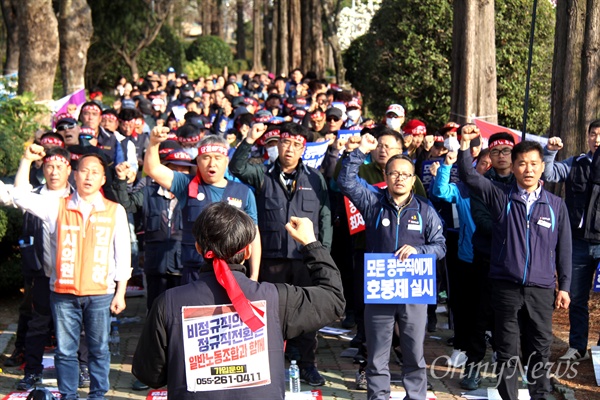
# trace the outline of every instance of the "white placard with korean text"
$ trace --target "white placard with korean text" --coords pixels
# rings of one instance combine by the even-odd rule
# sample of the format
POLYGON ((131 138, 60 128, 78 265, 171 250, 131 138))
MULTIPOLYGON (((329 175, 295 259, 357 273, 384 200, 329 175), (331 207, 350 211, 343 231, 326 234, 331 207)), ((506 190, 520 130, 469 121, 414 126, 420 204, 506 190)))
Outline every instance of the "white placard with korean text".
POLYGON ((266 385, 271 382, 268 352, 266 301, 256 301, 251 303, 263 312, 265 325, 254 333, 245 325, 232 305, 182 307, 182 322, 187 390, 191 392, 208 391, 254 387, 266 385))
POLYGON ((401 262, 393 253, 366 253, 364 260, 365 283, 364 288, 364 304, 435 304, 437 299, 436 286, 436 256, 428 254, 413 255, 401 262))

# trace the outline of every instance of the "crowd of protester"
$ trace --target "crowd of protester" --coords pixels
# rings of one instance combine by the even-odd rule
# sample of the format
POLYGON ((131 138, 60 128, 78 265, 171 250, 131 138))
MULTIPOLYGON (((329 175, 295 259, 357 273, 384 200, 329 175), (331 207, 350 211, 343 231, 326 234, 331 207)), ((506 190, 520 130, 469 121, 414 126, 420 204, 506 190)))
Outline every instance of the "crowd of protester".
MULTIPOLYGON (((295 68, 288 79, 270 74, 214 76, 192 80, 170 68, 165 73, 151 72, 135 83, 120 77, 109 105, 98 88, 90 91, 89 102, 53 117, 53 130, 40 132, 25 151, 12 189, 2 186, 2 201, 25 210, 21 245, 26 298, 22 304, 14 352, 3 364, 10 367, 25 363, 25 375, 16 388, 27 391, 41 381, 43 348, 55 339, 58 385, 63 399, 77 398, 77 388, 89 387, 89 399, 103 398, 108 388, 110 314, 117 315, 125 308, 127 290, 146 289, 148 317, 133 364, 136 391, 167 385, 171 398, 197 398, 186 379, 183 345, 175 343, 181 334, 179 306, 231 303, 251 330, 261 329, 245 299, 268 301, 266 323, 281 323, 281 330, 269 331, 269 347, 280 351, 271 358, 271 381, 262 388, 235 389, 240 398, 277 398, 283 395, 283 356, 298 362, 301 380, 315 387, 326 383, 316 364, 317 329, 340 317, 345 328, 357 328, 350 346, 358 348, 356 384, 371 399, 388 399, 390 391, 389 363, 391 351, 403 367, 403 383, 409 399, 424 399, 428 387, 423 344, 425 333, 437 331, 436 304, 366 304, 363 297, 365 253, 394 253, 402 262, 414 254, 433 254, 437 261, 437 293, 447 293, 454 335, 448 365, 465 369, 459 385, 470 391, 481 385, 481 366, 491 341, 503 399, 516 399, 515 357, 547 369, 552 332, 552 312, 555 307, 570 308, 570 348, 559 360, 570 363, 587 359, 589 319, 587 305, 600 246, 599 230, 595 226, 597 184, 595 151, 600 144, 600 120, 589 124, 587 153, 558 162, 553 159, 562 146, 560 138, 550 138, 545 148, 504 131, 483 139, 474 125, 450 122, 439 128, 405 116, 411 111, 392 103, 381 120, 363 116, 362 97, 295 68), (302 157, 309 142, 328 142, 322 165, 313 169, 302 157), (216 272, 219 261, 226 261, 245 295, 243 301, 232 299, 236 287, 216 272), (345 201, 345 196, 360 210, 366 229, 354 234, 345 201), (539 181, 565 182, 566 202, 546 191, 539 181), (238 232, 223 233, 215 226, 221 223, 235 227, 244 213, 238 232), (218 284, 204 284, 206 273, 217 273, 218 284), (216 296, 196 295, 203 288, 216 296), (287 338, 286 350, 276 337, 287 338)), ((531 398, 543 398, 551 389, 549 380, 531 375, 541 369, 528 368, 531 398)))

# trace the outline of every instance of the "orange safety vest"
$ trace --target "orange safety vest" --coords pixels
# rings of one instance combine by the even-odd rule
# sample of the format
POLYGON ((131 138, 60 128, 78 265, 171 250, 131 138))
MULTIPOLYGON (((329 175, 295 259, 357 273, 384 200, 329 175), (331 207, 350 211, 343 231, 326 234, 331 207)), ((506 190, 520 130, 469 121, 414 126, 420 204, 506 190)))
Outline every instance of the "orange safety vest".
POLYGON ((71 200, 72 195, 61 200, 57 222, 57 250, 56 279, 54 283, 54 292, 82 296, 108 294, 108 278, 110 266, 110 258, 113 253, 113 237, 117 206, 117 203, 102 198, 106 210, 99 210, 93 209, 84 226, 82 213, 76 209, 71 209, 67 206, 71 200))

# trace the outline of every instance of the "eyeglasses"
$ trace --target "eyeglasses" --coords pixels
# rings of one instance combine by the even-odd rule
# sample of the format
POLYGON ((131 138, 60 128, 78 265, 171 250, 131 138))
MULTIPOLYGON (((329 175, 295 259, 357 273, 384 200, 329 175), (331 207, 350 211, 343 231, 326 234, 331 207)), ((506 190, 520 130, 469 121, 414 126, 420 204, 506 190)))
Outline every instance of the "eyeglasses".
POLYGON ((70 124, 63 124, 57 127, 56 128, 57 131, 60 131, 73 129, 78 125, 73 123, 72 123, 70 124))
POLYGON ((304 147, 302 143, 297 142, 290 140, 285 139, 283 140, 282 140, 278 143, 281 143, 282 147, 287 148, 291 146, 293 149, 298 150, 302 149, 304 147))
POLYGON ((332 121, 336 122, 340 121, 340 118, 333 116, 329 116, 331 117, 327 117, 326 120, 328 122, 332 122, 332 121))
POLYGON ((378 144, 376 147, 378 149, 382 149, 387 152, 389 152, 391 150, 401 150, 401 148, 399 147, 391 147, 387 145, 378 144))
POLYGON ((403 181, 414 176, 414 174, 401 173, 396 171, 391 172, 385 174, 393 180, 398 180, 399 178, 402 182, 403 181))
POLYGON ((497 156, 500 154, 506 156, 511 154, 512 150, 512 149, 508 147, 501 150, 499 149, 494 149, 490 151, 490 155, 493 156, 497 156))

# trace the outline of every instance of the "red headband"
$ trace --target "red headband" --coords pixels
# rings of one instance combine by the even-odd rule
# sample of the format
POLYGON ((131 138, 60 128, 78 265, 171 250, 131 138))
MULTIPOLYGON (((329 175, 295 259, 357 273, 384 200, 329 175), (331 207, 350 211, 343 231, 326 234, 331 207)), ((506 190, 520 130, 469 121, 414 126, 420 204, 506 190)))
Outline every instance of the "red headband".
POLYGON ((187 137, 178 137, 178 141, 182 143, 195 143, 200 141, 200 135, 195 135, 197 136, 187 137))
POLYGON ((57 138, 53 137, 45 137, 40 140, 40 144, 43 145, 54 145, 59 146, 64 148, 65 145, 63 141, 57 138))
POLYGON ((281 132, 281 139, 289 139, 300 143, 304 146, 306 143, 306 138, 300 135, 293 135, 287 132, 283 132, 282 134, 281 132))
POLYGON ((504 145, 508 146, 512 148, 514 147, 514 143, 508 140, 504 139, 497 139, 499 140, 494 140, 494 141, 490 143, 488 147, 491 149, 495 147, 500 145, 504 145))
POLYGON ((200 147, 198 153, 199 155, 209 153, 218 153, 228 157, 228 153, 229 149, 223 145, 218 143, 216 144, 208 144, 200 147))
POLYGON ((46 157, 43 159, 43 163, 47 163, 53 161, 58 161, 68 166, 70 163, 66 158, 61 155, 57 154, 54 155, 46 157))
POLYGON ((82 108, 82 112, 83 111, 94 109, 98 110, 100 112, 102 111, 100 107, 96 105, 88 104, 82 108))
POLYGON ((191 162, 192 160, 191 158, 185 151, 181 150, 173 150, 175 151, 170 151, 162 161, 164 162, 173 161, 182 161, 191 162))
POLYGON ((159 154, 167 154, 175 150, 176 149, 170 148, 162 148, 164 149, 159 149, 159 154))
POLYGON ((118 119, 116 115, 109 113, 105 113, 107 114, 103 114, 102 117, 104 119, 113 120, 111 121, 116 121, 118 119))

